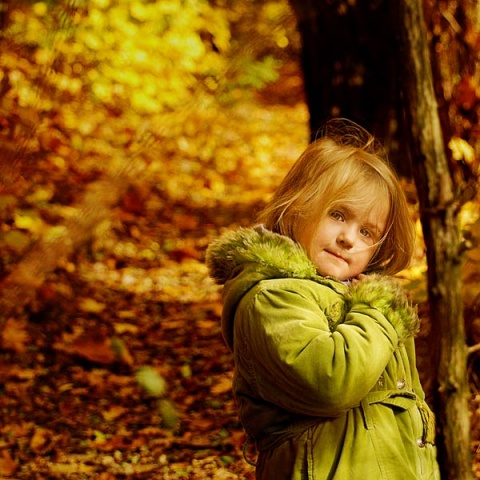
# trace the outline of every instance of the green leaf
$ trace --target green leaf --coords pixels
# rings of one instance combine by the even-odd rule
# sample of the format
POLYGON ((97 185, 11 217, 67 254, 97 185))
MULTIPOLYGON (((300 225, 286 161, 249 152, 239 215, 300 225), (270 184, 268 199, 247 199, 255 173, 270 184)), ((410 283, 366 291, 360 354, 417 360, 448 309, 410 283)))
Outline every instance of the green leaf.
POLYGON ((156 397, 162 397, 166 394, 167 390, 167 384, 165 380, 155 369, 151 367, 146 366, 138 369, 136 373, 136 378, 139 385, 149 394, 156 397))
POLYGON ((178 421, 178 413, 175 407, 171 401, 165 399, 161 399, 158 404, 159 410, 162 417, 163 423, 165 427, 171 429, 175 427, 178 421))

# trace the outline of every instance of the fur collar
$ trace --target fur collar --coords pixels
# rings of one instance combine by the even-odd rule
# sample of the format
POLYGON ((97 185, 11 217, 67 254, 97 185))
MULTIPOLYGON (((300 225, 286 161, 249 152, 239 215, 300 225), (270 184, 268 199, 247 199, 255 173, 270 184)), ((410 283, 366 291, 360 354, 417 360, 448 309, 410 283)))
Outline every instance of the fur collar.
POLYGON ((210 272, 210 276, 219 284, 224 284, 237 272, 239 267, 247 263, 255 263, 262 267, 274 272, 277 277, 290 277, 310 279, 317 277, 316 268, 300 245, 289 238, 272 232, 261 226, 253 228, 242 228, 226 234, 209 246, 206 256, 206 262, 210 272))
MULTIPOLYGON (((233 318, 233 312, 238 301, 251 286, 258 281, 269 278, 291 278, 308 279, 328 286, 345 297, 347 311, 354 309, 356 305, 367 305, 381 312, 389 321, 395 329, 400 340, 410 337, 417 331, 419 322, 415 307, 409 301, 399 283, 391 277, 376 274, 368 275, 363 279, 348 286, 333 278, 318 275, 315 266, 301 246, 289 238, 272 232, 260 226, 255 228, 243 228, 226 234, 211 244, 207 250, 206 261, 211 276, 219 285, 226 285, 231 280, 240 278, 243 271, 249 271, 243 280, 239 280, 236 288, 229 290, 227 305, 223 315, 225 323, 229 324, 229 318, 233 318)), ((230 338, 228 329, 226 338, 230 338)))

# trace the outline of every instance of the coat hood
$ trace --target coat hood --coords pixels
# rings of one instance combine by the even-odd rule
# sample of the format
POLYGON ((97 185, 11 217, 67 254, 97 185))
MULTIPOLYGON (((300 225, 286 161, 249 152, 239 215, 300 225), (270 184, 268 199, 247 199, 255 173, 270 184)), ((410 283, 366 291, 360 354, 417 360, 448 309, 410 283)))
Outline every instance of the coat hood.
POLYGON ((311 278, 317 276, 315 266, 309 259, 301 246, 288 237, 276 234, 260 226, 253 228, 243 228, 226 234, 209 246, 206 256, 206 261, 211 276, 217 284, 223 285, 237 274, 239 269, 248 264, 257 264, 260 269, 268 270, 270 275, 266 273, 266 276, 285 277, 311 278))

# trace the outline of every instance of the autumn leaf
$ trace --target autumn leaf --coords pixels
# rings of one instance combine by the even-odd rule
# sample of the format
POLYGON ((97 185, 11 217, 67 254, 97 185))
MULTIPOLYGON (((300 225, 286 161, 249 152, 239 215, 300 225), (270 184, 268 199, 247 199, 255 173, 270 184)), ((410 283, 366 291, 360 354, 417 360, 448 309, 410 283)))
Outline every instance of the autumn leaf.
MULTIPOLYGON (((115 332, 118 334, 124 334, 126 333, 137 334, 139 329, 138 326, 130 323, 115 323, 114 326, 115 332)), ((132 312, 119 312, 118 314, 120 318, 124 318, 133 317, 136 315, 132 312)))
POLYGON ((31 243, 31 239, 28 234, 23 232, 19 230, 13 230, 6 232, 0 240, 3 244, 9 248, 14 250, 20 253, 25 250, 27 246, 31 243))
POLYGON ((15 474, 18 469, 19 465, 17 463, 12 457, 9 450, 0 450, 0 474, 6 477, 10 477, 15 474))
POLYGON ((142 388, 149 394, 155 397, 162 397, 166 395, 167 389, 167 384, 163 377, 152 367, 145 366, 138 369, 136 373, 136 377, 137 381, 142 388))
POLYGON ((85 312, 92 313, 99 313, 103 311, 105 309, 106 305, 95 300, 96 299, 90 298, 82 298, 84 299, 79 299, 78 304, 79 309, 85 312))
POLYGON ((15 224, 17 228, 30 231, 35 234, 39 234, 43 232, 45 228, 45 223, 37 212, 33 210, 16 210, 14 216, 15 224))
POLYGON ((181 262, 188 259, 199 259, 199 252, 190 246, 186 245, 181 247, 171 249, 168 253, 170 258, 177 262, 181 262))
POLYGON ((47 447, 51 437, 52 433, 51 431, 43 428, 36 428, 30 441, 30 447, 34 452, 39 454, 44 452, 46 447, 47 447))
POLYGON ((214 420, 211 418, 196 418, 194 422, 194 425, 196 430, 205 431, 209 431, 212 427, 214 424, 214 420))
POLYGON ((118 361, 125 364, 130 365, 130 366, 134 364, 134 360, 129 350, 125 341, 118 337, 115 336, 110 339, 110 344, 111 348, 115 354, 118 361))
POLYGON ((107 421, 112 421, 117 419, 123 415, 129 410, 125 408, 117 405, 113 405, 107 410, 102 410, 102 417, 107 421))
POLYGON ((228 393, 232 391, 232 379, 230 375, 225 375, 227 376, 223 376, 216 380, 216 381, 212 386, 210 392, 211 390, 212 395, 217 396, 222 395, 228 393))
MULTIPOLYGON (((236 475, 223 468, 218 468, 215 472, 212 478, 212 480, 234 480, 238 478, 236 475)), ((233 459, 235 458, 231 457, 223 456, 221 459, 223 463, 228 464, 235 460, 233 459)))
POLYGON ((166 428, 173 429, 176 425, 178 421, 179 417, 178 413, 176 408, 172 402, 166 399, 160 399, 158 403, 158 407, 164 424, 166 428))
POLYGON ((98 338, 93 334, 85 334, 74 340, 70 349, 72 353, 93 362, 105 365, 110 365, 114 363, 116 359, 115 353, 111 347, 111 343, 110 339, 106 337, 102 338, 98 338))
POLYGON ((6 320, 4 328, 2 334, 2 342, 4 348, 13 350, 17 352, 24 352, 30 342, 30 338, 27 329, 27 321, 20 319, 10 318, 6 320))
POLYGON ((471 109, 476 103, 478 99, 477 93, 475 87, 475 82, 473 78, 469 76, 464 76, 461 80, 455 87, 454 92, 455 100, 466 110, 471 109))

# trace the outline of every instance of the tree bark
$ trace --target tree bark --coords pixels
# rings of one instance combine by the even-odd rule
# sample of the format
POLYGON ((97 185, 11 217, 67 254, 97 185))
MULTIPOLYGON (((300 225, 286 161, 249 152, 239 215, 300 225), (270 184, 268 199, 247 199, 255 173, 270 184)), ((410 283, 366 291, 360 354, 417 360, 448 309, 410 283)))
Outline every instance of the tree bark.
POLYGON ((461 265, 460 232, 458 216, 459 205, 454 193, 454 183, 448 162, 433 81, 425 24, 421 0, 398 0, 401 44, 399 63, 404 66, 403 82, 406 117, 410 126, 410 138, 414 177, 418 192, 424 235, 427 249, 428 283, 433 340, 433 363, 436 369, 435 376, 434 401, 438 424, 437 435, 438 455, 443 479, 453 480, 472 480, 472 467, 468 397, 467 356, 461 287, 461 265))
POLYGON ((359 2, 348 2, 336 0, 289 0, 296 17, 302 44, 301 60, 307 104, 309 109, 311 139, 314 140, 319 128, 331 117, 345 117, 355 121, 383 140, 389 151, 390 158, 400 175, 410 175, 405 147, 403 124, 401 120, 401 104, 398 92, 398 66, 393 58, 392 51, 394 40, 391 25, 398 20, 392 17, 391 3, 387 0, 370 0, 359 2))
POLYGON ((7 24, 7 19, 9 4, 8 0, 0 0, 0 31, 4 30, 7 24))

